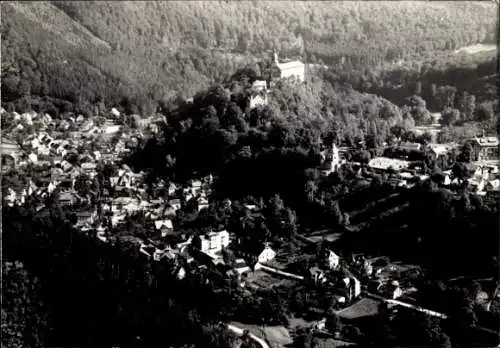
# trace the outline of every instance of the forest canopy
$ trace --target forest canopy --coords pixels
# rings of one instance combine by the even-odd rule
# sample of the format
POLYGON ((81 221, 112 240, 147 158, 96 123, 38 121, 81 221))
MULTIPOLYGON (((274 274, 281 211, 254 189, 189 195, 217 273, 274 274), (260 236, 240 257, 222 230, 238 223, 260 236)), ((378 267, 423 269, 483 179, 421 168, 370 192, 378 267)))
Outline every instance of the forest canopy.
POLYGON ((272 50, 277 49, 282 57, 298 57, 307 62, 323 61, 328 64, 341 64, 346 69, 363 69, 380 64, 445 50, 453 50, 461 46, 482 42, 493 42, 495 35, 495 4, 475 2, 414 2, 410 3, 378 2, 286 2, 249 1, 239 2, 168 1, 164 2, 45 2, 19 2, 2 4, 2 102, 35 96, 46 96, 68 100, 82 108, 89 104, 103 101, 107 105, 121 103, 125 98, 141 105, 142 113, 156 112, 158 102, 179 95, 191 97, 214 81, 221 81, 240 67, 270 57, 272 50))

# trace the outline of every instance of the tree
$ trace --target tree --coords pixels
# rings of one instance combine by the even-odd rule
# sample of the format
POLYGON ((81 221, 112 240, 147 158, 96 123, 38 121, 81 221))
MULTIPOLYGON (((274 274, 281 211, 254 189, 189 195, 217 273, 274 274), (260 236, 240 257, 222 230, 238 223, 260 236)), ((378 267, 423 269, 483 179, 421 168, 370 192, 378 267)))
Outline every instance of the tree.
POLYGON ((475 108, 474 113, 474 120, 480 122, 486 122, 490 120, 492 116, 492 110, 482 103, 475 108))
POLYGON ((452 168, 452 172, 453 176, 463 183, 465 180, 471 177, 471 171, 467 164, 461 162, 457 162, 452 168))
POLYGON ((236 259, 233 252, 231 250, 224 248, 222 251, 222 253, 223 259, 226 265, 231 266, 233 265, 236 259))
POLYGON ((463 145, 459 154, 457 158, 457 161, 462 162, 469 163, 472 161, 473 157, 472 158, 473 153, 473 149, 471 144, 469 143, 467 143, 463 145))
POLYGON ((47 328, 46 315, 47 315, 45 306, 39 297, 40 287, 39 280, 28 273, 21 262, 17 262, 2 261, 2 346, 15 348, 28 347, 44 347, 44 335, 47 328))
POLYGON ((338 334, 342 329, 342 324, 339 317, 338 317, 333 309, 330 309, 327 314, 326 317, 326 321, 325 326, 327 329, 335 334, 338 334))
POLYGON ((74 188, 77 193, 82 196, 86 196, 91 193, 92 182, 89 176, 85 175, 81 174, 83 175, 80 175, 75 179, 74 188))
POLYGON ((459 110, 450 108, 446 108, 448 109, 443 110, 439 123, 444 126, 450 126, 456 123, 459 119, 460 114, 459 110))

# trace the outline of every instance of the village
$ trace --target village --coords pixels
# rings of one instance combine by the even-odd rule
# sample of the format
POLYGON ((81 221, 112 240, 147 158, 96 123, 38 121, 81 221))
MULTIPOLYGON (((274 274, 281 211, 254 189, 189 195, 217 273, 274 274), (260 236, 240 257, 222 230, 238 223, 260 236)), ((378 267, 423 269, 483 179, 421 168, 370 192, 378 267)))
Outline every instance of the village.
MULTIPOLYGON (((69 207, 75 214, 74 227, 105 243, 113 243, 117 240, 127 240, 145 257, 155 262, 170 262, 177 279, 182 280, 188 273, 201 268, 210 271, 217 278, 236 283, 247 293, 282 286, 292 287, 303 283, 314 288, 328 289, 332 297, 335 313, 346 323, 357 323, 359 319, 376 315, 379 303, 384 302, 391 307, 407 308, 445 319, 446 314, 419 307, 412 295, 419 291, 414 285, 424 272, 417 266, 405 264, 385 257, 371 257, 367 255, 345 254, 335 246, 335 238, 329 239, 333 231, 315 237, 314 232, 296 238, 301 243, 300 258, 308 260, 300 272, 296 271, 297 257, 281 247, 265 243, 258 254, 249 257, 234 234, 225 226, 195 235, 179 234, 174 222, 176 214, 185 209, 194 209, 195 214, 202 213, 211 207, 212 175, 191 181, 186 185, 162 181, 148 188, 145 172, 137 173, 121 162, 143 139, 157 134, 164 120, 156 118, 145 119, 134 129, 124 127, 121 113, 114 107, 99 125, 81 115, 55 121, 47 114, 43 115, 32 112, 22 114, 2 112, 2 118, 9 117, 14 121, 11 134, 2 134, 2 169, 4 173, 10 168, 30 173, 25 184, 7 188, 2 197, 9 206, 25 204, 29 197, 38 203, 36 209, 43 212, 47 198, 56 193, 59 204, 69 207), (106 169, 110 185, 96 201, 89 193, 98 189, 94 184, 106 169), (142 216, 145 233, 139 235, 129 230, 128 218, 138 214, 142 216), (16 143, 16 133, 24 135, 16 143)), ((353 162, 346 159, 347 148, 334 144, 322 150, 319 171, 326 177, 348 163, 358 171, 358 176, 369 178, 373 173, 387 175, 391 185, 404 189, 430 179, 429 175, 408 158, 424 152, 438 158, 458 149, 465 144, 412 143, 396 140, 395 144, 386 147, 383 152, 388 156, 373 157, 366 163, 353 162)), ((467 183, 469 192, 477 195, 498 197, 500 182, 498 168, 498 138, 478 136, 467 141, 471 148, 473 172, 460 177, 451 170, 444 171, 441 185, 450 188, 467 183)), ((255 94, 250 97, 251 106, 267 102, 266 81, 255 81, 254 86, 255 94), (265 96, 256 102, 256 96, 265 96)), ((326 319, 313 315, 314 320, 299 323, 319 332, 325 332, 326 319)), ((482 293, 480 301, 487 307, 498 297, 495 287, 490 294, 482 293)), ((243 205, 248 214, 255 214, 262 208, 252 202, 243 205)), ((226 198, 224 204, 229 208, 232 202, 226 198)), ((340 333, 330 332, 338 340, 340 333)), ((318 313, 322 313, 329 308, 321 308, 318 313)))

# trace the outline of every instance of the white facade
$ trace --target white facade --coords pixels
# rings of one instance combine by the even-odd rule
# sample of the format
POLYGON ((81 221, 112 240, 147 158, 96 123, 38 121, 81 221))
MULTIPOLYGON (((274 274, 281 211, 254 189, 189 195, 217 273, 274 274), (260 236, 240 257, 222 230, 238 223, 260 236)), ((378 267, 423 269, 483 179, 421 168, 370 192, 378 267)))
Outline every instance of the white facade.
POLYGON ((278 57, 277 53, 274 53, 274 61, 280 70, 281 78, 284 79, 292 77, 301 82, 305 80, 305 66, 302 62, 298 61, 294 61, 285 63, 279 63, 278 57))
POLYGON ((266 246, 263 251, 259 254, 258 258, 258 262, 261 263, 265 263, 275 258, 276 254, 269 246, 266 246))
POLYGON ((213 253, 218 252, 227 247, 230 243, 229 233, 224 230, 219 232, 211 232, 206 236, 201 236, 201 251, 207 253, 213 253))
POLYGON ((330 249, 328 252, 328 265, 330 269, 337 269, 339 265, 340 259, 341 258, 332 251, 330 249))

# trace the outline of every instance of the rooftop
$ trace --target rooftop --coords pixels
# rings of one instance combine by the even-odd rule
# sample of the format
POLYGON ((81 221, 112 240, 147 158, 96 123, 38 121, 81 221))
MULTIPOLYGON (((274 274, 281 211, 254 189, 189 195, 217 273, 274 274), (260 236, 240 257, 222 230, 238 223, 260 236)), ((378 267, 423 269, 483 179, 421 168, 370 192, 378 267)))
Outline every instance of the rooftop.
POLYGON ((497 137, 477 137, 473 139, 481 146, 497 146, 499 145, 499 141, 497 137))
POLYGON ((373 168, 380 169, 388 169, 392 167, 395 170, 399 170, 407 168, 409 166, 410 162, 402 160, 385 157, 377 157, 370 160, 368 165, 373 168))

